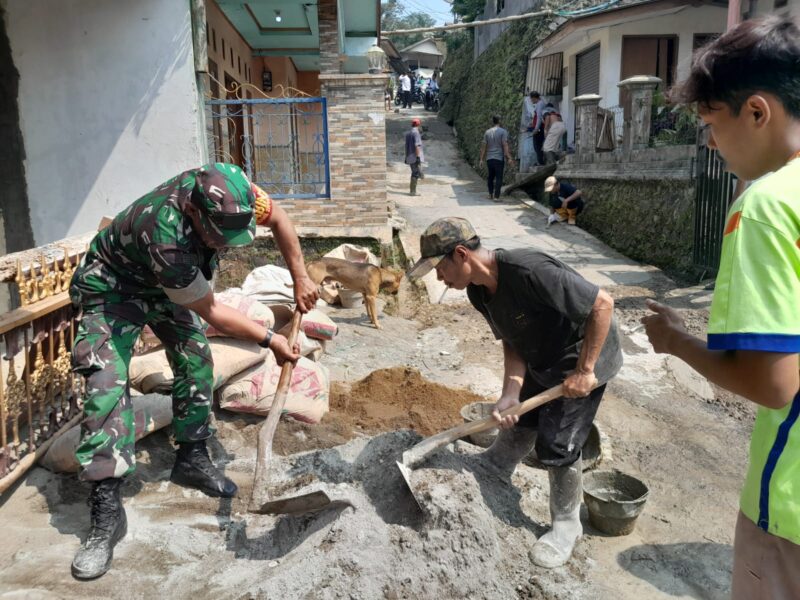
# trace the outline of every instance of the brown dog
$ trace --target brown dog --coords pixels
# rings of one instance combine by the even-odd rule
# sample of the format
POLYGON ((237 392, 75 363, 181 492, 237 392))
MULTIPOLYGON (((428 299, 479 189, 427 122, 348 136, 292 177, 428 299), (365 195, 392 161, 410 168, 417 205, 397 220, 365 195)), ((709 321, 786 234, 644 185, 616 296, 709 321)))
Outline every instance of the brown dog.
POLYGON ((381 329, 377 316, 375 302, 379 289, 385 289, 392 293, 397 293, 403 276, 403 272, 396 272, 365 263, 358 263, 336 258, 323 258, 312 262, 307 265, 307 271, 311 280, 318 285, 330 280, 340 282, 343 287, 363 293, 367 314, 372 323, 377 329, 381 329))

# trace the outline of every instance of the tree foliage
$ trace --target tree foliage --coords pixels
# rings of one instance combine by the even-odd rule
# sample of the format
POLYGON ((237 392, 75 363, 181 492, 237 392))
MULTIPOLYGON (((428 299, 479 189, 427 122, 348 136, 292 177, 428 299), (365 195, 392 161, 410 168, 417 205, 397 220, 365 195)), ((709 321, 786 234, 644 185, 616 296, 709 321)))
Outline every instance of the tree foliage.
MULTIPOLYGON (((428 27, 434 26, 436 23, 435 19, 428 14, 421 12, 410 12, 406 13, 403 6, 399 4, 397 0, 390 0, 381 4, 381 27, 383 31, 388 31, 428 27)), ((424 33, 393 36, 388 37, 398 49, 402 49, 423 39, 424 33)))
POLYGON ((453 0, 453 12, 457 15, 461 17, 464 22, 471 22, 484 13, 485 0, 453 0))

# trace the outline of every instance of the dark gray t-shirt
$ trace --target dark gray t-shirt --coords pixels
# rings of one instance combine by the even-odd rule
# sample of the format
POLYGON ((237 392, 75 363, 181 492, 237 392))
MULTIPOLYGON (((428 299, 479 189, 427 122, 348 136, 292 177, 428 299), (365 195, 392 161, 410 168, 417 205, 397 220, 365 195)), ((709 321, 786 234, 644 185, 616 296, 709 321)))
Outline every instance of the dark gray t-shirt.
POLYGON ((500 160, 504 160, 503 142, 507 142, 508 138, 508 133, 504 128, 497 126, 489 129, 485 132, 484 139, 486 146, 486 160, 495 159, 500 160))
MULTIPOLYGON (((600 288, 589 282, 571 268, 545 253, 529 249, 507 250, 499 249, 494 252, 498 267, 498 286, 495 294, 490 296, 487 287, 472 285, 467 286, 467 294, 473 306, 483 314, 497 339, 503 339, 526 361, 531 378, 541 386, 550 387, 560 384, 576 366, 585 334, 585 325, 600 288)), ((605 383, 615 376, 622 366, 622 356, 616 322, 612 320, 611 327, 595 367, 595 374, 600 384, 605 383)))

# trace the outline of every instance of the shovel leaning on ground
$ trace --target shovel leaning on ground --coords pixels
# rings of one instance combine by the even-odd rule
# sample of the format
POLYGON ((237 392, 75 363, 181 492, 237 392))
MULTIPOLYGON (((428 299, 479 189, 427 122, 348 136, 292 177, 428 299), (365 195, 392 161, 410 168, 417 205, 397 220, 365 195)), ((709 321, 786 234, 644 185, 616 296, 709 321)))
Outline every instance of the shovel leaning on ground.
MULTIPOLYGON (((422 503, 416 493, 410 481, 412 469, 419 464, 433 452, 461 438, 491 429, 498 425, 492 416, 481 420, 468 423, 455 427, 425 439, 403 453, 401 462, 396 463, 408 488, 411 492, 418 506, 422 509, 422 503)), ((550 401, 563 396, 562 384, 547 390, 501 413, 503 417, 511 415, 520 416, 550 401)))
MULTIPOLYGON (((291 381, 294 364, 286 360, 282 368, 276 393, 267 418, 259 430, 258 441, 257 458, 251 502, 248 508, 249 512, 260 514, 300 514, 322 509, 332 503, 326 492, 318 491, 277 499, 269 500, 269 464, 272 458, 272 448, 275 432, 284 407, 291 381)), ((302 314, 296 309, 293 315, 288 341, 289 347, 293 348, 297 338, 302 318, 302 314)))

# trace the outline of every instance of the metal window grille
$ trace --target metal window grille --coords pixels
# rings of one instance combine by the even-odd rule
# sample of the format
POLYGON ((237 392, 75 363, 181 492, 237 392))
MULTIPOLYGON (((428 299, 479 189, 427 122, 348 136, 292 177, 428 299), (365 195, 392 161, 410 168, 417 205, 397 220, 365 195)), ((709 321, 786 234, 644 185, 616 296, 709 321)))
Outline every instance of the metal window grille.
POLYGON ((326 98, 299 98, 207 100, 212 123, 220 126, 207 128, 210 155, 216 160, 238 164, 244 169, 250 179, 264 189, 274 198, 330 198, 330 181, 326 98))
POLYGON ((527 87, 528 91, 537 91, 546 96, 561 96, 563 85, 562 75, 563 61, 563 53, 555 53, 550 55, 533 57, 529 57, 527 80, 527 87))

